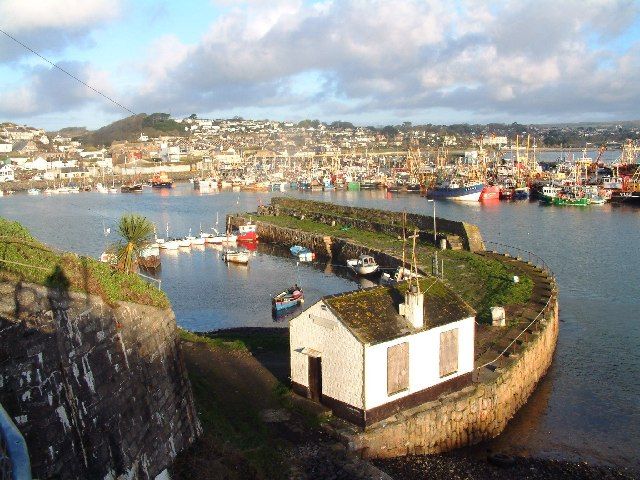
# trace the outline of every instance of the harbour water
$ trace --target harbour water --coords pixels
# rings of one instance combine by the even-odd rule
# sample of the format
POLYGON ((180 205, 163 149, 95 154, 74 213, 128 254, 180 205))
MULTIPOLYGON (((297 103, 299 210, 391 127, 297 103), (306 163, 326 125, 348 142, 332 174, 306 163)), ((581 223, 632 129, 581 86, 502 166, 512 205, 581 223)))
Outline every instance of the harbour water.
MULTIPOLYGON (((640 471, 640 348, 640 257, 636 241, 640 225, 640 208, 609 205, 580 208, 543 206, 525 201, 467 205, 447 202, 436 203, 436 215, 479 225, 486 240, 531 250, 543 257, 555 272, 560 289, 560 337, 553 366, 532 397, 501 436, 489 444, 489 448, 561 458, 582 459, 632 468, 640 471)), ((359 287, 357 281, 341 268, 328 265, 297 264, 285 251, 261 244, 248 267, 228 266, 219 258, 221 251, 208 247, 163 256, 160 278, 181 326, 198 331, 241 326, 286 326, 286 319, 276 321, 271 317, 269 296, 296 282, 305 288, 306 301, 312 303, 324 295, 359 287)), ((52 197, 15 195, 0 199, 0 216, 21 221, 37 237, 51 246, 97 257, 108 242, 115 241, 115 223, 126 212, 142 213, 158 225, 160 237, 169 222, 170 235, 183 235, 212 227, 218 211, 221 230, 227 212, 254 211, 259 203, 268 203, 272 193, 224 192, 202 196, 188 184, 178 184, 173 190, 145 191, 141 194, 107 195, 88 193, 52 197), (103 228, 111 228, 112 233, 105 237, 103 228)), ((291 193, 295 195, 352 205, 431 214, 433 205, 417 195, 389 195, 382 191, 343 192, 291 193)))

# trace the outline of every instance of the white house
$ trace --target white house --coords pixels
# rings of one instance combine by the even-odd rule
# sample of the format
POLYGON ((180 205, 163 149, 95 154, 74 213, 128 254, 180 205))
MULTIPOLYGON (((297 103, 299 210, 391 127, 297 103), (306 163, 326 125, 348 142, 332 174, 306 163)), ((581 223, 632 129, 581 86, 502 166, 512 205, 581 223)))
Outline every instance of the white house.
POLYGON ((0 153, 8 153, 12 152, 13 146, 13 144, 11 143, 0 142, 0 153))
POLYGON ((406 282, 392 287, 381 286, 324 298, 290 321, 291 380, 294 391, 330 407, 335 415, 362 427, 368 426, 403 410, 435 399, 443 393, 461 388, 470 383, 474 362, 475 312, 459 297, 438 280, 426 279, 421 281, 422 294, 415 287, 408 291, 406 282))
POLYGON ((0 167, 0 182, 14 181, 15 178, 13 166, 6 164, 0 167))

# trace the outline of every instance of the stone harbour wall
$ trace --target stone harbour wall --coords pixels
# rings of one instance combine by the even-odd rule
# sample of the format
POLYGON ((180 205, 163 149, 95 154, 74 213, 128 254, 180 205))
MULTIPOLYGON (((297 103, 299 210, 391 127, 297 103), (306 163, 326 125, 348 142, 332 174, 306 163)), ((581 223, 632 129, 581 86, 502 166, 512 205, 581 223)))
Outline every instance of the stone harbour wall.
POLYGON ((525 403, 551 364, 558 336, 558 306, 556 293, 553 293, 546 318, 539 323, 538 331, 532 334, 533 338, 525 344, 515 361, 507 367, 497 370, 483 380, 457 392, 442 397, 437 400, 403 412, 362 432, 341 432, 342 438, 351 450, 359 451, 366 458, 386 458, 414 454, 434 454, 473 444, 495 437, 503 431, 507 423, 525 403))
MULTIPOLYGON (((283 197, 273 197, 271 201, 271 206, 265 208, 275 215, 282 214, 298 217, 304 216, 318 222, 329 224, 333 221, 343 225, 351 225, 359 229, 378 232, 390 232, 400 235, 402 234, 402 212, 397 212, 346 206, 321 202, 283 197)), ((462 222, 436 217, 436 229, 438 233, 438 238, 448 238, 449 234, 460 238, 465 249, 474 252, 485 250, 481 233, 478 226, 462 222)), ((407 224, 416 226, 424 232, 421 236, 424 241, 433 242, 433 235, 426 232, 433 232, 434 221, 432 216, 411 213, 407 213, 407 224)), ((425 203, 425 212, 429 204, 425 203)))
POLYGON ((172 311, 123 302, 111 307, 97 296, 59 290, 22 282, 0 282, 0 401, 23 434, 28 446, 34 478, 150 479, 161 473, 178 453, 192 443, 200 433, 191 390, 181 352, 175 318, 172 311))

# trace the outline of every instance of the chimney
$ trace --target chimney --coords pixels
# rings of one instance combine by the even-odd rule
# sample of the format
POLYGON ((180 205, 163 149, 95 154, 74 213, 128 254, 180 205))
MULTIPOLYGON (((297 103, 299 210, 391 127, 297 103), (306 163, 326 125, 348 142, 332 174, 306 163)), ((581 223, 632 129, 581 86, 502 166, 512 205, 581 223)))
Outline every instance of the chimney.
POLYGON ((399 305, 399 313, 405 317, 411 324, 415 328, 422 328, 424 325, 424 293, 420 293, 416 285, 412 285, 405 294, 405 303, 399 305))

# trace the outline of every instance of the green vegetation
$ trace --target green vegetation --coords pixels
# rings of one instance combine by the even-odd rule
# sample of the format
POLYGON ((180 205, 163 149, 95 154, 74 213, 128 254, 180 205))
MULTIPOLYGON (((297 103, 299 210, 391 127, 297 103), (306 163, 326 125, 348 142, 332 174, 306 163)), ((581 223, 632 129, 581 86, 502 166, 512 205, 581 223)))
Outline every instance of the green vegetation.
POLYGON ((34 239, 24 227, 17 222, 13 222, 0 218, 0 279, 25 281, 60 289, 85 292, 99 296, 112 305, 119 301, 126 301, 144 304, 167 309, 170 305, 164 293, 138 276, 118 271, 105 264, 91 258, 68 253, 56 252, 34 239))
POLYGON ((127 273, 131 273, 135 272, 138 260, 143 250, 149 245, 154 229, 154 225, 145 217, 135 214, 126 214, 121 217, 118 226, 118 230, 121 240, 113 246, 117 256, 119 269, 127 273))
MULTIPOLYGON (((529 300, 533 287, 532 280, 514 269, 511 265, 466 251, 438 250, 430 244, 420 242, 417 247, 418 264, 422 270, 430 272, 436 251, 440 269, 444 263, 444 279, 448 285, 478 312, 478 322, 489 322, 491 318, 490 307, 523 304, 529 300), (513 275, 520 275, 520 283, 513 283, 513 275)), ((332 226, 306 219, 302 220, 291 216, 280 215, 278 216, 259 216, 261 221, 284 227, 300 230, 320 235, 330 236, 347 240, 376 249, 401 258, 402 254, 402 240, 394 235, 363 230, 338 224, 332 226)), ((406 250, 408 259, 411 247, 407 245, 406 250)))
POLYGON ((171 135, 180 136, 185 134, 183 126, 169 118, 169 114, 163 113, 156 113, 149 115, 143 113, 124 118, 92 132, 88 132, 78 138, 84 145, 103 146, 109 146, 115 141, 136 141, 143 132, 150 137, 155 137, 163 135, 171 135))
POLYGON ((241 340, 236 339, 214 338, 200 334, 194 333, 184 329, 178 328, 180 337, 183 341, 187 341, 195 343, 199 343, 207 345, 213 348, 220 348, 229 350, 248 351, 247 345, 241 340))

